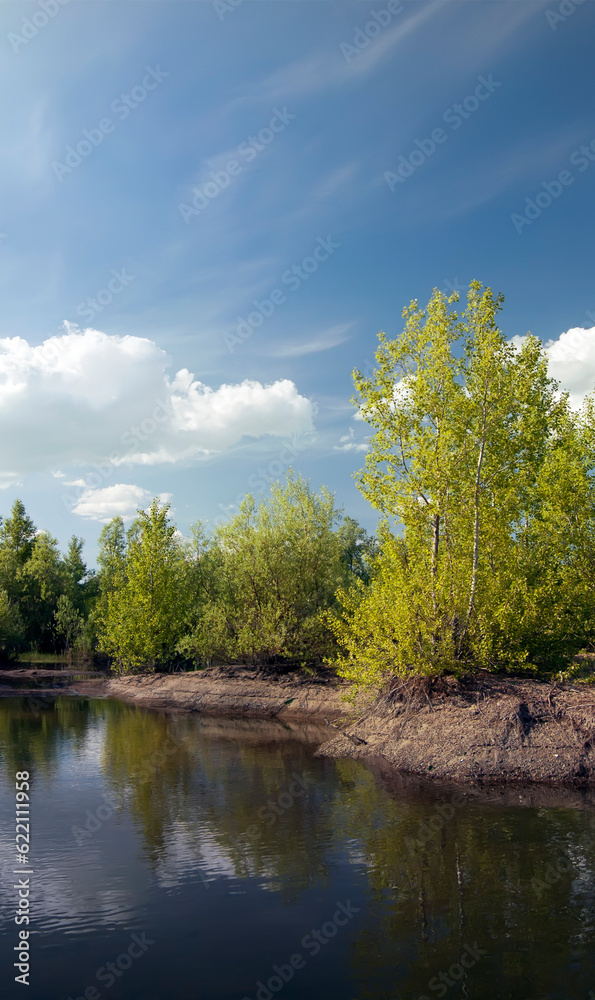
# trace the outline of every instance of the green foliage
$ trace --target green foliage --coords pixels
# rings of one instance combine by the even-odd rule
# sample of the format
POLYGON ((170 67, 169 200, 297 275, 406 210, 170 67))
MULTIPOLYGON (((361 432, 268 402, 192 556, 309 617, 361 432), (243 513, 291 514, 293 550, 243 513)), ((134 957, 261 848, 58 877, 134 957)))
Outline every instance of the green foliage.
POLYGON ((0 656, 8 658, 17 655, 24 645, 25 631, 23 623, 17 607, 11 602, 6 590, 0 590, 0 656))
POLYGON ((473 281, 461 316, 450 306, 459 298, 435 291, 425 311, 414 301, 404 312, 405 332, 392 342, 381 333, 377 369, 369 379, 355 371, 356 405, 374 430, 364 469, 357 475, 360 490, 385 517, 381 551, 375 562, 371 585, 339 594, 343 613, 328 620, 345 652, 338 662, 340 673, 359 684, 378 684, 390 674, 425 674, 483 666, 492 669, 557 669, 594 638, 595 603, 591 580, 595 548, 594 425, 592 402, 578 418, 548 375, 545 351, 537 338, 528 335, 518 349, 506 341, 495 321, 503 300, 473 281), (389 519, 400 524, 401 538, 391 535, 389 519))
POLYGON ((21 500, 16 499, 13 504, 10 517, 3 522, 0 527, 0 547, 5 548, 13 552, 17 560, 18 564, 22 565, 30 558, 37 529, 32 520, 28 516, 21 500))
POLYGON ((66 650, 70 650, 81 644, 84 633, 84 620, 83 616, 76 608, 67 595, 63 594, 58 598, 56 610, 54 613, 55 625, 57 635, 62 638, 66 650))
POLYGON ((82 557, 83 540, 73 537, 65 557, 60 555, 56 539, 46 532, 38 532, 20 500, 15 500, 11 514, 0 526, 0 590, 4 592, 11 608, 10 616, 17 614, 14 647, 55 653, 73 646, 73 622, 66 624, 67 618, 75 616, 80 625, 77 642, 79 647, 90 644, 85 639, 85 624, 96 596, 97 584, 93 573, 88 573, 82 557))
POLYGON ((38 531, 18 499, 0 529, 0 652, 12 653, 25 645, 40 651, 95 650, 107 655, 119 671, 171 669, 182 663, 246 662, 311 669, 330 662, 356 686, 380 686, 390 675, 428 675, 481 668, 572 676, 572 658, 595 643, 595 396, 576 414, 549 375, 544 345, 531 335, 509 343, 496 323, 504 299, 472 281, 463 312, 456 311, 457 293, 448 298, 436 289, 424 310, 414 301, 403 311, 404 331, 392 341, 381 333, 375 372, 368 378, 356 371, 354 402, 372 431, 364 468, 355 475, 361 492, 381 515, 378 543, 337 507, 328 489, 312 490, 308 482, 290 471, 285 482, 274 484, 267 498, 246 496, 234 518, 210 532, 198 521, 188 542, 181 538, 169 516, 169 507, 155 499, 126 532, 122 518, 115 518, 101 531, 98 573, 86 570, 82 540, 73 535, 64 557, 49 533, 38 531))
POLYGON ((138 517, 129 531, 125 551, 122 545, 122 524, 117 518, 103 535, 102 568, 106 589, 100 615, 98 641, 100 649, 114 659, 120 673, 168 666, 175 654, 175 647, 186 619, 188 598, 184 585, 183 549, 177 536, 175 527, 168 516, 169 504, 161 506, 156 497, 148 512, 138 510, 138 517))
POLYGON ((201 524, 195 527, 196 577, 201 612, 195 629, 180 642, 179 649, 199 660, 246 661, 257 663, 319 663, 334 650, 334 639, 323 612, 334 605, 337 588, 368 572, 367 555, 373 544, 353 519, 343 519, 330 493, 324 487, 316 494, 304 480, 290 471, 285 484, 273 484, 269 498, 258 503, 249 495, 244 499, 236 516, 207 537, 201 524))

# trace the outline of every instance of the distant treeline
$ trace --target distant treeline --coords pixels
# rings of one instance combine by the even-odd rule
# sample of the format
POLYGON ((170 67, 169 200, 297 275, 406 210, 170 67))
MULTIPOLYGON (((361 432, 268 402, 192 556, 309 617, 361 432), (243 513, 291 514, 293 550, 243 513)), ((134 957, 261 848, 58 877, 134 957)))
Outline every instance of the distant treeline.
POLYGON ((100 532, 99 571, 88 571, 81 556, 83 540, 73 537, 66 556, 60 555, 55 538, 37 530, 18 499, 13 506, 11 515, 0 527, 0 649, 6 656, 25 650, 107 655, 119 671, 166 669, 216 662, 241 662, 316 666, 337 651, 336 638, 321 612, 336 607, 336 591, 357 581, 368 582, 376 543, 352 518, 342 516, 326 488, 315 494, 303 479, 290 472, 284 485, 272 485, 270 496, 259 503, 247 496, 235 517, 208 534, 201 522, 193 526, 190 540, 181 537, 169 515, 169 506, 154 500, 147 512, 141 510, 127 532, 121 517, 114 518, 100 532))
POLYGON ((0 651, 75 649, 105 655, 121 671, 163 669, 218 661, 315 667, 328 663, 357 685, 382 685, 389 677, 484 669, 572 675, 574 654, 595 649, 595 402, 592 394, 578 411, 548 373, 548 359, 541 341, 530 335, 509 343, 495 324, 504 299, 472 281, 463 313, 452 307, 459 297, 435 290, 425 310, 415 300, 403 312, 405 331, 393 341, 381 334, 372 376, 354 372, 354 403, 370 432, 365 467, 356 477, 361 492, 382 515, 377 541, 338 509, 325 487, 318 492, 293 472, 259 501, 248 495, 231 521, 208 532, 200 522, 184 540, 158 499, 126 529, 117 517, 102 530, 98 572, 88 572, 82 560, 82 540, 73 537, 66 556, 59 555, 54 538, 36 530, 19 501, 0 528, 0 651))

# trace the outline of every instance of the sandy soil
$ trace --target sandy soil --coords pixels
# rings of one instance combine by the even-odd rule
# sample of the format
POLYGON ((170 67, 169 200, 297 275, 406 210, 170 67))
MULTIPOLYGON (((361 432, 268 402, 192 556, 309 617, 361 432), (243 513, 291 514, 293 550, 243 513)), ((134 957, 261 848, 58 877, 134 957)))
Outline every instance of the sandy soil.
POLYGON ((346 686, 335 678, 311 679, 297 673, 278 676, 265 676, 251 667, 235 666, 211 668, 185 674, 133 676, 107 681, 106 690, 110 696, 149 707, 197 711, 208 715, 271 717, 335 721, 346 714, 346 705, 340 698, 346 686))
POLYGON ((401 773, 434 778, 443 781, 470 781, 486 783, 515 782, 541 782, 583 785, 595 782, 595 690, 589 686, 552 684, 482 674, 459 681, 452 677, 397 684, 354 723, 350 724, 317 751, 322 756, 381 760, 401 773))

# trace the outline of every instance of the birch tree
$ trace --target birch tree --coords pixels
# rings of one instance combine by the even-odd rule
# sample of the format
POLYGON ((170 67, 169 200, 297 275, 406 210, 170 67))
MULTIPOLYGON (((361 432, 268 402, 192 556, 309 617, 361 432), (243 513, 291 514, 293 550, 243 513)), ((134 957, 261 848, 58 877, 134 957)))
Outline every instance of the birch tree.
POLYGON ((344 614, 334 618, 332 627, 346 651, 340 667, 352 681, 363 675, 375 679, 387 672, 431 673, 477 665, 493 667, 554 662, 554 648, 567 657, 587 641, 594 608, 578 569, 588 556, 592 568, 594 531, 593 456, 593 407, 585 412, 581 425, 548 373, 547 358, 540 340, 530 335, 513 344, 506 339, 496 323, 504 299, 472 281, 465 310, 460 316, 453 306, 459 299, 435 290, 425 311, 414 301, 404 311, 405 331, 393 341, 380 333, 376 370, 367 378, 356 370, 354 404, 373 430, 364 468, 356 476, 361 491, 384 516, 382 549, 370 587, 340 593, 344 614), (573 533, 559 531, 570 502, 563 475, 575 483, 573 533), (539 641, 538 616, 552 613, 548 647, 539 641), (572 604, 583 623, 571 630, 572 604))

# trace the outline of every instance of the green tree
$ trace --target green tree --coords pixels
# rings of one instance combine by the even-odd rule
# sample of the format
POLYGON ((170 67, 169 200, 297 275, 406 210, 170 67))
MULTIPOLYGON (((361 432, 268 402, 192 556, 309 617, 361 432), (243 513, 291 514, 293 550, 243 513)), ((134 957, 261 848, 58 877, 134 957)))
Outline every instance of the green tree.
POLYGON ((592 566, 594 532, 592 463, 584 442, 592 439, 591 422, 585 417, 582 430, 548 373, 546 353, 538 339, 529 335, 518 349, 506 341, 495 320, 504 300, 474 281, 469 288, 467 308, 460 316, 451 306, 459 296, 446 297, 436 289, 425 311, 414 302, 402 312, 406 322, 403 334, 391 342, 381 333, 377 369, 369 378, 355 371, 356 402, 364 419, 374 428, 364 470, 357 475, 359 489, 384 516, 382 552, 376 561, 371 588, 340 593, 344 613, 330 622, 346 653, 339 666, 351 680, 375 682, 391 673, 433 673, 481 664, 490 667, 552 664, 572 655, 587 639, 586 623, 595 610, 577 566, 588 554, 592 566), (574 495, 575 539, 558 529, 570 498, 562 476, 569 476, 578 489, 574 495), (529 641, 529 634, 544 614, 553 616, 547 642, 529 641), (569 635, 571 607, 580 597, 580 625, 569 635), (553 537, 559 538, 560 553, 552 563, 553 537))
POLYGON ((83 539, 73 535, 70 540, 66 555, 62 558, 63 587, 64 593, 73 605, 83 616, 88 610, 89 605, 96 593, 96 587, 95 574, 89 572, 82 554, 84 543, 83 539))
POLYGON ((20 564, 24 564, 31 556, 35 536, 37 530, 32 520, 26 513, 25 507, 20 499, 16 499, 13 504, 10 517, 1 524, 0 531, 0 548, 5 547, 14 552, 20 564))
POLYGON ((58 637, 62 642, 66 651, 70 651, 82 642, 84 631, 84 618, 65 593, 59 596, 54 614, 55 630, 58 637))
POLYGON ((0 589, 4 589, 14 603, 19 604, 23 594, 23 582, 22 573, 23 567, 31 556, 37 530, 33 522, 26 513, 23 503, 18 498, 13 504, 10 517, 0 522, 0 589))
POLYGON ((6 590, 0 590, 0 657, 13 657, 24 647, 25 631, 23 623, 17 607, 10 600, 6 590))
POLYGON ((199 622, 179 648, 201 660, 244 661, 263 664, 319 664, 334 648, 334 638, 321 612, 334 605, 336 588, 354 578, 355 570, 365 575, 365 559, 360 550, 371 543, 355 522, 344 522, 331 494, 324 487, 316 494, 306 481, 289 470, 286 484, 273 484, 268 498, 259 503, 249 494, 241 504, 237 515, 224 525, 218 526, 209 539, 200 524, 195 529, 196 562, 199 594, 199 622))
POLYGON ((61 561, 57 540, 47 532, 39 532, 35 537, 29 558, 22 568, 22 594, 20 604, 21 613, 26 625, 28 639, 31 647, 46 651, 56 651, 55 614, 59 598, 63 588, 63 575, 61 561))
POLYGON ((173 523, 168 516, 169 504, 162 505, 155 497, 148 512, 140 510, 129 532, 125 555, 122 560, 121 525, 112 523, 111 531, 105 533, 102 572, 108 587, 101 611, 98 640, 100 649, 112 657, 120 671, 151 670, 170 664, 175 658, 175 648, 186 622, 187 596, 184 590, 184 553, 173 523))
POLYGON ((125 570, 126 558, 126 539, 123 519, 115 516, 102 530, 99 537, 99 549, 98 562, 100 569, 100 584, 102 593, 106 593, 118 586, 123 578, 125 570))

